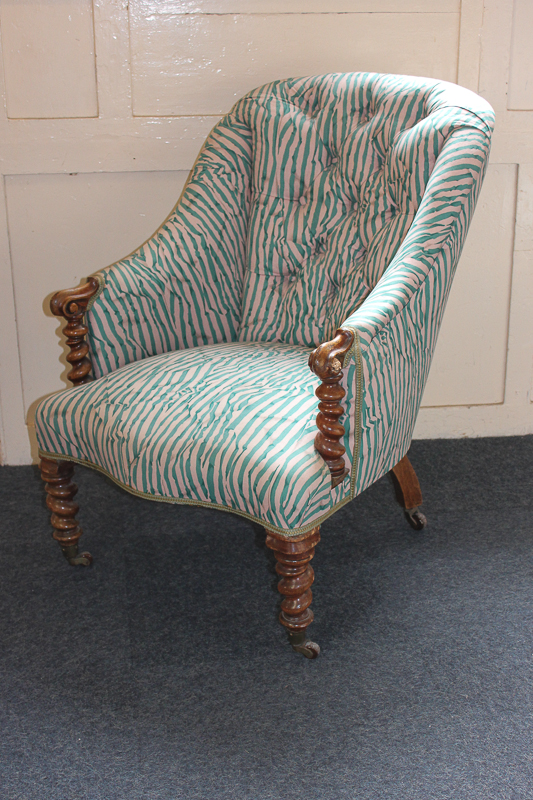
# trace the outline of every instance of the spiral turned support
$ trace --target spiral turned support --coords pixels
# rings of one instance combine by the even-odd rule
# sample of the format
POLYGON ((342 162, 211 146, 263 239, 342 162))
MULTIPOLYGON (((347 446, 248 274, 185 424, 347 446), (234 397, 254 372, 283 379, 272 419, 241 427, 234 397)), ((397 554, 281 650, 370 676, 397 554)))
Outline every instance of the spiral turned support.
POLYGON ((54 529, 53 537, 59 544, 65 557, 72 566, 78 565, 89 566, 92 562, 92 556, 87 552, 78 553, 78 541, 82 533, 75 516, 80 507, 73 500, 78 490, 76 486, 71 480, 75 468, 71 462, 41 458, 41 474, 47 494, 46 503, 51 512, 51 523, 54 529))
POLYGON ((339 421, 344 412, 341 402, 346 392, 340 384, 343 374, 342 369, 344 358, 354 342, 354 335, 349 331, 340 329, 333 340, 322 344, 311 353, 309 363, 311 370, 322 380, 316 391, 316 395, 320 401, 316 423, 319 431, 315 438, 315 448, 326 462, 330 470, 332 488, 341 483, 349 473, 344 460, 345 448, 341 442, 345 432, 344 426, 339 421))
POLYGON ((278 589, 283 597, 279 621, 288 631, 291 644, 294 650, 311 659, 316 658, 320 652, 320 646, 306 638, 306 630, 313 620, 314 616, 310 607, 312 600, 311 586, 314 580, 314 572, 309 563, 313 557, 316 544, 320 541, 319 526, 304 535, 289 539, 281 537, 277 534, 267 529, 266 546, 273 550, 277 561, 276 570, 281 579, 278 583, 278 589))
POLYGON ((66 337, 66 343, 69 348, 67 359, 72 366, 67 377, 75 386, 87 383, 90 379, 91 363, 88 357, 89 348, 85 340, 88 329, 84 321, 84 317, 89 301, 98 292, 100 284, 96 278, 90 276, 85 284, 79 287, 58 292, 52 297, 50 304, 51 311, 56 316, 62 316, 68 321, 63 331, 66 337))

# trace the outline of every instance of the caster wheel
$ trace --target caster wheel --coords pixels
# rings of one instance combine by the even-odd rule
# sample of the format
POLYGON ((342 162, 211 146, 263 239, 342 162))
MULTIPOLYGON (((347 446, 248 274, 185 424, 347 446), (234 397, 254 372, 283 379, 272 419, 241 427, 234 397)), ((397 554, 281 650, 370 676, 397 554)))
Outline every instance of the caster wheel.
POLYGON ((420 510, 416 508, 411 510, 406 510, 405 513, 407 520, 413 529, 419 531, 425 528, 427 524, 427 520, 424 514, 420 510))
POLYGON ((320 648, 318 644, 307 639, 303 644, 293 645, 293 650, 304 655, 307 659, 316 659, 320 653, 320 648))
POLYGON ((83 552, 73 557, 68 558, 69 564, 73 566, 91 566, 93 562, 93 556, 88 552, 83 552))

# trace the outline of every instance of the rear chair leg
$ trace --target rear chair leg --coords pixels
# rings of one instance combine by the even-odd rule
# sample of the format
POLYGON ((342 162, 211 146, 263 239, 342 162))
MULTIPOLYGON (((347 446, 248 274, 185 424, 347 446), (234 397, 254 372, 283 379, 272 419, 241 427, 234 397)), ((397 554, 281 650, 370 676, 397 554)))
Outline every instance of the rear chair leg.
POLYGON ((51 512, 51 523, 54 529, 53 538, 58 541, 65 557, 71 565, 81 565, 88 566, 92 564, 92 556, 87 552, 78 553, 78 541, 82 533, 75 516, 80 507, 72 500, 79 489, 71 480, 74 470, 73 462, 41 458, 41 474, 47 494, 46 503, 51 512))
POLYGON ((273 550, 277 561, 276 570, 281 579, 278 584, 278 590, 283 596, 279 621, 288 630, 290 642, 294 650, 310 659, 316 658, 320 652, 320 647, 306 637, 306 630, 313 620, 314 616, 310 606, 312 599, 311 585, 314 579, 314 572, 309 563, 314 555, 314 548, 320 540, 319 527, 315 527, 307 534, 289 539, 281 537, 276 533, 267 529, 266 546, 273 550))
POLYGON ((422 495, 420 485, 416 474, 407 456, 404 456, 392 470, 391 475, 395 489, 396 496, 399 503, 403 508, 407 519, 411 526, 416 530, 421 530, 427 525, 427 520, 425 516, 419 509, 422 503, 422 495))

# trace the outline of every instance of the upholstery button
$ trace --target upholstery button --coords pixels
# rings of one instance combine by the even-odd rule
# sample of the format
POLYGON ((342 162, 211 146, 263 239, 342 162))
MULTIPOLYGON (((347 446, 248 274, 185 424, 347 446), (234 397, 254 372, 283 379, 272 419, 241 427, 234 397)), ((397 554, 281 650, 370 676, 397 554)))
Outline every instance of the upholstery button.
POLYGON ((305 196, 301 196, 299 199, 299 201, 300 205, 305 206, 307 203, 307 199, 305 196))
POLYGON ((332 158, 331 162, 332 164, 336 164, 338 161, 339 160, 338 157, 333 157, 335 158, 332 158))

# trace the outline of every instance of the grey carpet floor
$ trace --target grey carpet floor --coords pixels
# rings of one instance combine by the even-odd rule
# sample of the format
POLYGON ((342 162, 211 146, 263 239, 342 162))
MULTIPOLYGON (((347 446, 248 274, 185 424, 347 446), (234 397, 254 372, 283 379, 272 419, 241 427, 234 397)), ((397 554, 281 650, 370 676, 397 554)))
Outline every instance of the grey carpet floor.
POLYGON ((0 799, 5 800, 382 800, 519 800, 533 797, 533 437, 414 442, 410 454, 422 484, 429 525, 423 534, 411 531, 395 501, 389 478, 384 478, 325 523, 315 558, 314 621, 311 631, 323 650, 317 661, 293 654, 276 619, 277 596, 271 555, 264 547, 262 533, 245 520, 223 512, 153 503, 128 495, 91 470, 77 469, 84 543, 96 559, 91 569, 68 567, 51 536, 40 481, 34 467, 0 467, 1 524, 0 547, 0 799))

